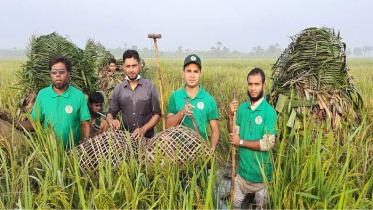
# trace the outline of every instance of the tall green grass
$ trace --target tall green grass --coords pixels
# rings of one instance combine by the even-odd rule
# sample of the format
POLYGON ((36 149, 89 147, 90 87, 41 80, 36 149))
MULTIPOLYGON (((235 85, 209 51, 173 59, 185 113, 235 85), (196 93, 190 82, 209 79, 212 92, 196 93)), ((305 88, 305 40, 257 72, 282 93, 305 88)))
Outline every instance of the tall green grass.
POLYGON ((25 59, 0 59, 0 108, 4 108, 9 110, 13 110, 16 105, 16 95, 20 91, 16 89, 15 90, 14 85, 18 83, 17 72, 20 70, 22 63, 25 63, 25 59))
MULTIPOLYGON (((133 159, 127 161, 118 167, 112 167, 110 161, 104 162, 94 171, 87 173, 80 169, 76 158, 59 149, 50 130, 46 130, 40 125, 35 125, 38 130, 34 133, 25 132, 25 146, 20 148, 11 148, 0 146, 0 208, 139 208, 144 209, 163 208, 222 208, 219 198, 219 192, 221 180, 217 179, 217 171, 221 165, 229 164, 231 146, 228 142, 227 121, 227 109, 234 89, 238 89, 238 99, 240 103, 247 101, 246 86, 246 75, 254 67, 264 68, 267 78, 266 92, 271 87, 270 70, 275 59, 202 59, 202 78, 201 83, 204 89, 214 97, 218 105, 221 137, 216 157, 211 159, 212 165, 209 177, 206 166, 207 160, 181 167, 169 160, 162 163, 160 156, 154 164, 139 164, 133 159)), ((274 171, 272 182, 268 183, 271 208, 373 208, 372 193, 372 185, 373 129, 372 131, 373 105, 373 60, 349 60, 350 71, 365 100, 365 107, 362 111, 362 124, 348 123, 336 134, 325 132, 329 129, 326 125, 316 126, 307 116, 300 121, 307 128, 303 130, 289 130, 286 126, 288 116, 280 116, 278 123, 278 134, 275 146, 272 150, 274 171)), ((18 103, 18 90, 10 87, 18 82, 15 74, 23 60, 0 60, 0 87, 2 107, 13 111, 18 103)), ((161 68, 164 87, 165 110, 167 110, 168 100, 172 92, 182 87, 182 69, 183 59, 161 59, 161 68)), ((143 76, 158 84, 157 78, 155 60, 146 60, 150 70, 143 76)), ((162 130, 160 123, 156 131, 162 130)))
POLYGON ((160 154, 156 156, 156 162, 152 163, 145 160, 138 162, 134 157, 124 161, 119 167, 112 167, 111 160, 103 161, 96 170, 86 172, 82 170, 75 155, 70 155, 59 147, 51 130, 45 130, 40 123, 35 123, 36 130, 34 134, 26 132, 25 148, 0 147, 0 208, 25 208, 29 209, 36 208, 80 208, 84 209, 89 208, 106 209, 110 208, 137 209, 160 209, 170 208, 174 209, 195 208, 214 208, 213 188, 215 160, 211 157, 207 159, 202 158, 196 163, 190 163, 185 166, 180 166, 173 161, 164 157, 160 154), (208 179, 207 166, 208 161, 212 162, 212 170, 208 179))

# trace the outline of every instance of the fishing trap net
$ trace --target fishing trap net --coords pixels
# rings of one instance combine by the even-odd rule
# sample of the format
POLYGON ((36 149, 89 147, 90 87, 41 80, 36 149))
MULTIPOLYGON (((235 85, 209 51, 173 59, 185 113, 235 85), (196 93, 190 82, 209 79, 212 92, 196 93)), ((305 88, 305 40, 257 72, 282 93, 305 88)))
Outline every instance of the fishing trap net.
MULTIPOLYGON (((137 160, 140 158, 145 160, 145 152, 142 151, 142 148, 145 148, 145 144, 149 140, 144 137, 142 140, 135 138, 131 138, 129 133, 122 130, 115 131, 113 130, 108 130, 94 137, 87 140, 83 141, 79 144, 75 146, 75 150, 79 164, 80 164, 83 170, 88 171, 97 167, 101 161, 111 161, 112 166, 118 166, 124 161, 128 162, 131 158, 137 160)), ((72 154, 72 150, 68 153, 72 154)))
MULTIPOLYGON (((188 162, 194 162, 198 160, 198 157, 204 156, 205 157, 209 156, 209 147, 206 142, 197 132, 189 128, 180 125, 178 126, 169 128, 150 139, 144 138, 141 140, 131 138, 129 133, 121 130, 117 131, 107 131, 90 139, 86 140, 75 146, 75 150, 79 164, 80 164, 83 170, 88 171, 94 169, 104 160, 106 161, 111 160, 112 166, 118 166, 124 161, 128 162, 132 159, 137 160, 135 161, 148 159, 149 162, 155 162, 158 157, 168 158, 172 161, 176 161, 180 165, 184 165, 188 162)), ((71 150, 70 155, 73 153, 71 150)))
POLYGON ((179 165, 184 165, 188 162, 193 162, 197 161, 200 156, 205 157, 209 156, 209 147, 204 139, 195 131, 182 125, 177 125, 179 126, 169 128, 161 132, 151 139, 147 145, 147 149, 148 155, 149 160, 154 162, 157 156, 168 157, 169 159, 177 161, 179 165))

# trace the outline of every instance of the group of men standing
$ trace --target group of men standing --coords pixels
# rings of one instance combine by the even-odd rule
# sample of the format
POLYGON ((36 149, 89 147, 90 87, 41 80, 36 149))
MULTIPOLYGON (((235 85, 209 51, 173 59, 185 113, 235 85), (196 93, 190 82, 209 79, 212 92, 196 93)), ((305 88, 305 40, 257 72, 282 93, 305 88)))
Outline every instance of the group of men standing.
MULTIPOLYGON (((126 50, 123 55, 123 69, 126 79, 115 86, 110 96, 109 109, 104 124, 96 123, 99 111, 102 107, 103 98, 97 95, 90 96, 88 105, 83 93, 70 85, 68 81, 71 73, 71 62, 69 58, 62 56, 53 57, 49 63, 50 72, 52 83, 49 87, 42 89, 38 94, 31 116, 33 120, 43 122, 46 127, 53 126, 60 144, 65 148, 69 148, 82 139, 90 138, 92 132, 100 133, 109 126, 117 130, 122 127, 131 133, 131 137, 138 138, 146 137, 150 138, 154 136, 154 128, 161 118, 161 112, 157 88, 154 83, 140 76, 141 63, 139 53, 134 50, 126 50), (120 111, 122 123, 115 117, 120 111)), ((268 104, 263 94, 265 83, 265 75, 261 69, 255 68, 247 75, 247 92, 250 99, 238 107, 238 101, 232 101, 229 106, 228 115, 228 128, 230 135, 229 140, 231 144, 239 147, 239 168, 235 183, 235 198, 233 204, 235 208, 239 208, 246 195, 255 192, 257 205, 265 207, 268 202, 266 188, 263 180, 271 181, 272 168, 271 157, 268 151, 274 144, 275 140, 277 115, 273 108, 268 104), (237 112, 236 128, 233 127, 233 114, 237 112)), ((185 82, 183 88, 172 93, 169 100, 166 124, 167 128, 181 124, 197 131, 205 140, 209 139, 211 149, 215 150, 218 144, 220 136, 217 105, 213 97, 202 88, 200 81, 202 74, 202 61, 197 55, 193 54, 185 58, 183 68, 183 78, 185 82), (211 135, 208 139, 208 130, 209 126, 211 130, 211 135)), ((29 121, 22 121, 14 126, 34 130, 33 124, 29 121)))

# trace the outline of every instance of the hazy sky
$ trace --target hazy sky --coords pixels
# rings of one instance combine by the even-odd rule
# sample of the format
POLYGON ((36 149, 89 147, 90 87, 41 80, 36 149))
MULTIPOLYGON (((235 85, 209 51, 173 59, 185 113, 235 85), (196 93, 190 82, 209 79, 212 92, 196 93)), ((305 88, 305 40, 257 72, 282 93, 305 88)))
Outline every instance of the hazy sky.
POLYGON ((125 44, 151 48, 153 42, 147 38, 147 33, 161 33, 163 38, 158 41, 159 50, 175 50, 181 45, 185 49, 200 50, 198 49, 208 50, 219 41, 232 50, 248 52, 255 46, 260 45, 265 48, 272 44, 278 43, 284 49, 289 43, 289 37, 308 27, 320 27, 325 26, 340 30, 341 36, 350 48, 358 46, 373 45, 372 9, 373 5, 373 0, 314 0, 304 1, 300 0, 244 1, 226 1, 221 0, 199 1, 195 0, 181 1, 154 0, 150 1, 140 0, 129 1, 125 0, 65 0, 61 1, 47 0, 0 0, 0 48, 5 49, 14 47, 23 49, 27 44, 31 35, 45 35, 55 31, 64 36, 68 35, 74 43, 83 49, 87 39, 92 38, 100 42, 107 48, 124 47, 125 44))

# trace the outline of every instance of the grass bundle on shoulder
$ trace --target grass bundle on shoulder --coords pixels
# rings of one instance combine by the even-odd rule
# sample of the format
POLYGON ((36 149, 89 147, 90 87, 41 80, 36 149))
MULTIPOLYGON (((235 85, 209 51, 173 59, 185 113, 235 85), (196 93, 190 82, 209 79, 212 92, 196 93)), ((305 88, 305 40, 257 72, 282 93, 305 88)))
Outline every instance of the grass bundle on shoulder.
POLYGON ((360 111, 363 106, 363 100, 357 88, 354 84, 353 79, 348 74, 349 69, 347 65, 345 51, 347 46, 341 40, 339 33, 335 34, 334 29, 324 28, 309 28, 292 37, 292 41, 288 47, 278 59, 272 70, 273 85, 271 89, 272 95, 272 102, 276 107, 276 111, 286 113, 290 116, 286 126, 291 127, 299 127, 301 122, 296 119, 304 116, 308 116, 315 119, 319 125, 325 120, 331 128, 336 132, 346 122, 353 126, 358 124, 361 119, 361 115, 360 111))
POLYGON ((66 56, 70 58, 72 62, 72 70, 69 82, 71 85, 87 94, 97 89, 98 77, 98 69, 102 67, 113 55, 108 51, 99 43, 91 39, 88 39, 84 50, 79 48, 66 37, 63 37, 55 32, 51 34, 40 36, 41 37, 32 36, 29 44, 27 48, 26 53, 28 59, 26 63, 22 66, 22 70, 19 76, 20 81, 19 86, 21 90, 22 98, 20 102, 21 108, 18 110, 17 115, 31 111, 38 92, 51 84, 49 61, 53 56, 60 55, 66 56))

